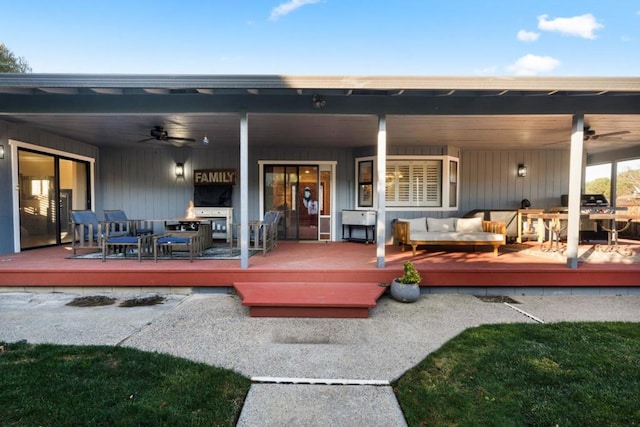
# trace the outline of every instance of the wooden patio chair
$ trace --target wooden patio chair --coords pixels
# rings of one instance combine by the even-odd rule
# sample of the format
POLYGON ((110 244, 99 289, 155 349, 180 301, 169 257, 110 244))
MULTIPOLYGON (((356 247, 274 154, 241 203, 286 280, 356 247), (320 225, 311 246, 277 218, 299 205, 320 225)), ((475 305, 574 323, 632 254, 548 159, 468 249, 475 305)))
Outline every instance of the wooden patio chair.
POLYGON ((153 234, 153 224, 149 221, 137 219, 129 219, 123 210, 104 210, 105 221, 110 230, 117 231, 127 231, 129 235, 134 236, 153 234))
MULTIPOLYGON (((263 251, 263 256, 272 249, 277 246, 278 234, 278 225, 282 214, 278 211, 266 211, 262 221, 253 221, 249 222, 249 250, 263 251)), ((239 236, 242 225, 237 223, 231 241, 231 247, 233 250, 234 240, 238 246, 239 236)))
POLYGON ((122 253, 125 259, 128 252, 136 253, 137 255, 138 262, 140 262, 144 254, 151 254, 152 250, 151 245, 153 235, 148 234, 142 234, 144 235, 134 236, 129 235, 123 236, 107 236, 103 238, 102 261, 105 262, 108 256, 112 253, 122 253))
POLYGON ((124 231, 109 230, 105 223, 99 222, 95 213, 91 210, 72 210, 70 214, 71 222, 71 227, 73 231, 72 246, 73 254, 75 257, 77 249, 82 248, 82 249, 89 248, 100 250, 103 249, 103 239, 107 236, 125 236, 129 234, 124 231))

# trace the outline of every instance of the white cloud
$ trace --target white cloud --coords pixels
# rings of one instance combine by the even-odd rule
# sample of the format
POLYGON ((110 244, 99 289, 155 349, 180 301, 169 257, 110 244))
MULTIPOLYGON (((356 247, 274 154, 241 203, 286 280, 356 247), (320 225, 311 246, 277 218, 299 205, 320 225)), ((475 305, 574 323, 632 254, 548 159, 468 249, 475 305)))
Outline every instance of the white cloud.
POLYGON ((549 15, 542 15, 538 17, 538 28, 547 31, 556 31, 566 35, 582 37, 588 39, 595 39, 597 36, 593 33, 599 29, 604 28, 604 26, 596 21, 595 17, 591 14, 586 14, 569 18, 557 18, 550 20, 547 19, 549 15))
POLYGON ((283 3, 276 7, 272 10, 270 15, 269 20, 274 21, 278 19, 282 16, 284 16, 305 5, 318 3, 323 0, 290 0, 289 2, 283 3))
POLYGON ((540 73, 547 73, 553 71, 561 62, 549 56, 539 56, 531 54, 527 54, 519 59, 513 64, 506 68, 517 76, 534 76, 540 73))
POLYGON ((536 41, 539 38, 540 34, 535 32, 532 32, 524 30, 520 30, 517 34, 517 39, 521 41, 530 42, 536 41))

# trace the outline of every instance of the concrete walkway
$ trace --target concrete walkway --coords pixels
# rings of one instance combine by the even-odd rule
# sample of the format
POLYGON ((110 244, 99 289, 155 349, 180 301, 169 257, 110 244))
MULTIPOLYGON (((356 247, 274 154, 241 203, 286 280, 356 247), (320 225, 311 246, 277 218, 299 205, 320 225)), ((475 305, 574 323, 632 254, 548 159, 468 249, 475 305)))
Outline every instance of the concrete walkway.
MULTIPOLYGON (((78 308, 64 305, 79 295, 66 294, 0 293, 0 341, 12 342, 25 339, 31 343, 122 345, 148 351, 157 351, 234 370, 254 379, 238 424, 242 426, 320 425, 359 426, 365 425, 388 426, 406 426, 402 413, 389 384, 441 345, 467 328, 489 323, 581 321, 640 321, 640 296, 512 296, 518 303, 511 306, 502 303, 486 302, 469 295, 436 294, 425 295, 415 304, 402 304, 383 296, 368 319, 304 319, 250 318, 237 296, 225 294, 162 295, 168 299, 161 305, 127 308, 112 306, 78 308)), ((112 295, 121 299, 131 298, 132 294, 112 295)))

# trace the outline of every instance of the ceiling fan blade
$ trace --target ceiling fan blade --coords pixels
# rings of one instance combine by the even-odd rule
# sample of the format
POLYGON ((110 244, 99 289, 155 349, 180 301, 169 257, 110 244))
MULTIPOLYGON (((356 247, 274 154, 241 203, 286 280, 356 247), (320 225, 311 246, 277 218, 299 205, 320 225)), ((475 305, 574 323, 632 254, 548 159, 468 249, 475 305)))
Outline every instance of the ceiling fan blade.
POLYGON ((148 138, 141 139, 136 142, 141 143, 146 142, 151 140, 155 140, 157 138, 152 137, 148 137, 148 138))
POLYGON ((596 139, 603 138, 620 135, 627 134, 631 132, 627 130, 623 130, 625 131, 620 131, 612 132, 601 134, 597 134, 590 137, 590 139, 596 139))
POLYGON ((195 139, 191 138, 177 137, 169 136, 165 139, 168 140, 178 141, 191 142, 195 142, 195 139))
POLYGON ((568 141, 564 140, 560 141, 557 141, 543 144, 543 146, 558 145, 556 144, 568 143, 568 141))

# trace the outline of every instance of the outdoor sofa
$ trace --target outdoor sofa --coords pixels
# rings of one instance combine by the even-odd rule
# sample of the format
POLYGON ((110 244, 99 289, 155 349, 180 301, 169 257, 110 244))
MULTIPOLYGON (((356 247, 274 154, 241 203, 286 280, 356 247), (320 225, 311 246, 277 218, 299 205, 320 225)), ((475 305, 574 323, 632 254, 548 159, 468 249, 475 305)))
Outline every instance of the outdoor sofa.
POLYGON ((409 219, 399 219, 395 221, 393 226, 394 236, 394 242, 403 248, 408 245, 412 247, 414 257, 418 246, 426 245, 438 245, 443 246, 456 245, 479 246, 487 245, 492 246, 494 255, 498 256, 499 247, 506 244, 506 227, 504 222, 492 221, 486 221, 479 217, 469 218, 442 218, 420 217, 409 219))

